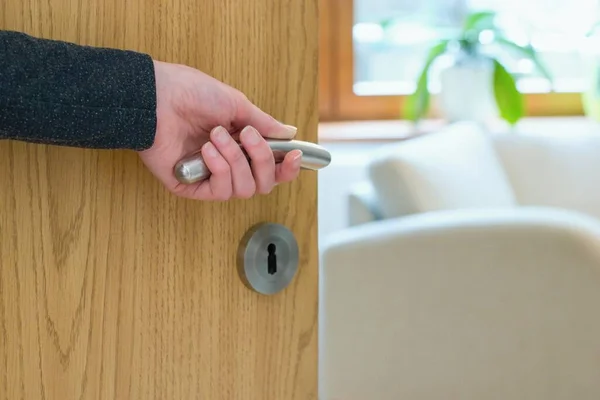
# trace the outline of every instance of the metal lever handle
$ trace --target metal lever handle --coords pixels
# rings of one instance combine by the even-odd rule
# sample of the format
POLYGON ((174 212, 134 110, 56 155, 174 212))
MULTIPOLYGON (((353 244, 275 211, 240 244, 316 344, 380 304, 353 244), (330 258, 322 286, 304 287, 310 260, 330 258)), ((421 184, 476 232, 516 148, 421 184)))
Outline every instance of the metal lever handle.
MULTIPOLYGON (((273 152, 276 164, 282 162, 287 153, 294 150, 302 150, 301 169, 318 170, 329 165, 331 161, 331 156, 330 152, 321 146, 308 142, 295 140, 265 139, 273 152)), ((195 183, 206 179, 212 174, 205 164, 200 152, 199 151, 179 161, 174 168, 174 174, 178 181, 185 184, 195 183)))

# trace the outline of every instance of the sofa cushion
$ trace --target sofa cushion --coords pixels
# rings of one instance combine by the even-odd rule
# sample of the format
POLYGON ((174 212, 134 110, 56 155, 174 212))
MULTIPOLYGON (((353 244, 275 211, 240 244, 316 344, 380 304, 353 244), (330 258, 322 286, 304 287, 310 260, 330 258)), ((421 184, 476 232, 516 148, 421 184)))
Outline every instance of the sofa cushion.
POLYGON ((514 190, 517 201, 524 205, 536 205, 567 208, 600 218, 600 134, 562 132, 558 134, 540 134, 506 133, 495 137, 495 144, 499 158, 514 190))
POLYGON ((391 146, 369 164, 369 175, 378 197, 384 219, 403 215, 445 209, 486 208, 510 207, 515 205, 514 194, 495 153, 492 140, 473 123, 456 123, 441 131, 391 146))

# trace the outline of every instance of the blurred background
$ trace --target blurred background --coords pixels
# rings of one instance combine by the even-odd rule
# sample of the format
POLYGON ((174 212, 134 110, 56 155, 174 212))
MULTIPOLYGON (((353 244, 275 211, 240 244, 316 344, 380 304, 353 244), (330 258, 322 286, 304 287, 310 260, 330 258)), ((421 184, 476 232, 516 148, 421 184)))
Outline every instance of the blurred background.
POLYGON ((319 399, 460 399, 563 400, 600 398, 600 234, 600 31, 597 27, 600 6, 593 0, 320 0, 320 33, 319 142, 333 153, 332 164, 319 172, 320 305, 319 341, 319 399))
POLYGON ((512 0, 320 0, 321 23, 320 40, 320 142, 334 152, 334 165, 321 173, 321 233, 325 235, 348 226, 348 195, 353 184, 365 179, 365 167, 381 147, 436 131, 457 121, 473 121, 492 131, 507 130, 546 131, 549 126, 569 130, 596 130, 595 120, 600 119, 600 66, 597 57, 600 52, 600 34, 596 29, 600 8, 597 0, 530 0, 526 2, 512 0), (442 41, 460 42, 465 36, 465 25, 473 16, 484 13, 494 14, 492 20, 485 21, 475 32, 479 58, 466 56, 450 45, 432 64, 427 73, 426 91, 430 98, 423 115, 416 119, 407 111, 432 48, 442 41), (496 78, 487 56, 502 64, 510 79, 496 78), (497 107, 504 102, 504 110, 497 107))
POLYGON ((320 313, 319 399, 476 399, 600 399, 600 316, 600 125, 600 79, 598 1, 589 0, 320 0, 321 26, 320 34, 319 141, 332 152, 332 164, 319 172, 320 313))
MULTIPOLYGON (((555 87, 558 92, 580 92, 585 89, 585 72, 581 55, 586 35, 595 22, 598 9, 596 0, 531 0, 527 1, 507 0, 427 0, 421 1, 399 0, 355 0, 352 24, 354 59, 354 76, 353 91, 360 96, 385 95, 407 95, 414 91, 416 82, 429 48, 437 41, 458 31, 469 14, 478 11, 495 11, 498 15, 498 24, 514 42, 525 44, 530 42, 555 78, 555 87)), ((528 60, 515 57, 505 59, 510 70, 521 75, 519 88, 527 93, 542 93, 548 90, 546 83, 535 79, 534 65, 528 60)), ((440 87, 435 79, 433 87, 440 87)))

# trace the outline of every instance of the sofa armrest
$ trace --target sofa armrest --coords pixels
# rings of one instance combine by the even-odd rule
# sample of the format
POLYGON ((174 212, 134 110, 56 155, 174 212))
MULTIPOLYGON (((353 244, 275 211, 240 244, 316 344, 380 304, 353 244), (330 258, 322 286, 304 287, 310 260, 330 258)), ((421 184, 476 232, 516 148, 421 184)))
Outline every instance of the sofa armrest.
POLYGON ((375 221, 381 219, 381 213, 379 209, 376 192, 369 181, 363 181, 353 186, 348 196, 348 223, 351 227, 375 221))
POLYGON ((540 398, 555 400, 565 398, 600 398, 600 359, 597 355, 600 343, 600 225, 595 219, 576 213, 553 209, 517 208, 510 210, 474 210, 434 212, 381 221, 333 234, 323 248, 320 293, 320 396, 323 400, 346 399, 448 398, 473 399, 490 398, 540 398))

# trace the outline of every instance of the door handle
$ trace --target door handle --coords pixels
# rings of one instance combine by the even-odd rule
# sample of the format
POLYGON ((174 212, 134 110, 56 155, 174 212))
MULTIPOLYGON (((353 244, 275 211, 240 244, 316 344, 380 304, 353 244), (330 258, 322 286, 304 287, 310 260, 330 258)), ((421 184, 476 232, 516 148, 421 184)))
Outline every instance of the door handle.
MULTIPOLYGON (((276 164, 282 162, 286 154, 294 150, 302 150, 301 169, 310 170, 319 170, 329 165, 331 161, 331 156, 330 152, 320 145, 308 142, 295 140, 271 139, 266 139, 266 141, 273 152, 276 164)), ((200 152, 199 151, 179 161, 174 168, 174 174, 176 178, 180 183, 189 184, 198 182, 206 179, 212 174, 205 164, 200 152)), ((242 149, 247 158, 247 153, 242 149)))

